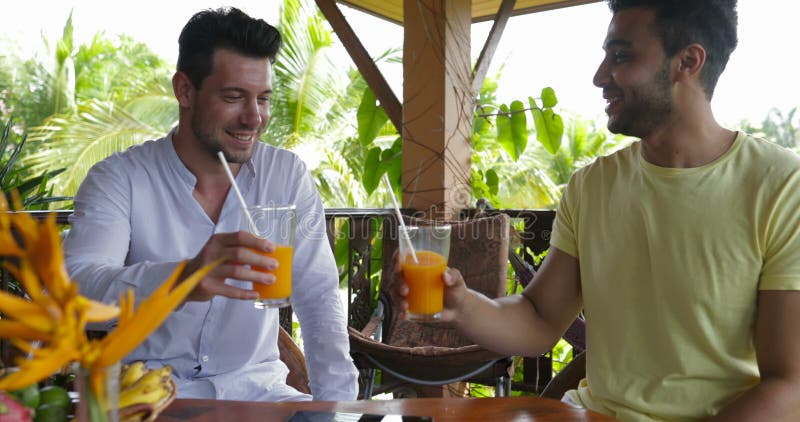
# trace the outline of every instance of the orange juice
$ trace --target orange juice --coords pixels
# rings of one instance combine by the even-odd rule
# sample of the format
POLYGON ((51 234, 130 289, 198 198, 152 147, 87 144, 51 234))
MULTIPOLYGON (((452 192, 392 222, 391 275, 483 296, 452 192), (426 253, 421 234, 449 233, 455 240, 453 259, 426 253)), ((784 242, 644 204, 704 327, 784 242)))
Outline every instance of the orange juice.
POLYGON ((408 310, 411 315, 431 315, 440 313, 443 308, 443 298, 444 284, 442 278, 447 265, 447 260, 441 255, 432 251, 420 250, 415 252, 419 262, 415 263, 411 255, 406 256, 401 265, 404 277, 409 289, 407 299, 409 306, 408 310))
POLYGON ((258 291, 260 299, 278 299, 287 298, 291 295, 292 285, 291 281, 292 275, 292 265, 293 247, 281 245, 277 245, 274 253, 269 253, 262 251, 254 251, 260 254, 275 259, 279 262, 278 268, 273 271, 263 268, 254 266, 253 269, 259 271, 272 274, 276 277, 276 281, 269 285, 258 283, 253 283, 253 290, 258 291))

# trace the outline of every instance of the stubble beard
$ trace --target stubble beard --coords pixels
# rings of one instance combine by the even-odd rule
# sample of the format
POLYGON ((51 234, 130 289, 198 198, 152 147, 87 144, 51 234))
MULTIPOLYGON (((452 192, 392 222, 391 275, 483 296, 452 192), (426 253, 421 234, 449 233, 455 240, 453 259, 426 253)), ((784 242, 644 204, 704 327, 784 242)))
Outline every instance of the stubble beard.
MULTIPOLYGON (((239 164, 247 162, 252 157, 252 147, 246 151, 237 152, 235 153, 226 149, 225 144, 222 140, 216 139, 213 132, 206 124, 206 120, 198 114, 194 114, 192 118, 192 131, 200 146, 215 157, 219 151, 222 151, 225 158, 228 163, 234 163, 239 164)), ((261 132, 259 130, 259 138, 261 132)))
POLYGON ((626 97, 632 100, 615 116, 610 116, 608 123, 608 128, 611 133, 644 138, 664 122, 668 120, 673 111, 673 103, 670 92, 669 63, 665 62, 661 70, 655 75, 651 81, 634 89, 626 97))

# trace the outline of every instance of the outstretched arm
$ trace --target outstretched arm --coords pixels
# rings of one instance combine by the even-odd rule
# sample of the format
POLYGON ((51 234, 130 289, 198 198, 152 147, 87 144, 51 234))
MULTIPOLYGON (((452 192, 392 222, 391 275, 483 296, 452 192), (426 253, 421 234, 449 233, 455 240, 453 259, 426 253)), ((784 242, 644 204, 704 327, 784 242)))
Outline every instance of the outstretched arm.
MULTIPOLYGON (((499 298, 494 300, 467 288, 459 272, 449 268, 444 278, 446 286, 443 320, 454 322, 459 330, 478 344, 486 348, 503 354, 527 356, 537 356, 548 351, 558 341, 582 308, 578 259, 552 246, 543 264, 532 281, 521 294, 499 298)), ((400 290, 401 295, 407 294, 407 287, 403 284, 400 290)))
POLYGON ((760 383, 739 397, 711 420, 713 421, 793 421, 800 420, 800 378, 800 338, 796 334, 796 325, 800 318, 800 291, 760 291, 758 298, 758 307, 756 319, 755 340, 757 360, 761 378, 760 383))

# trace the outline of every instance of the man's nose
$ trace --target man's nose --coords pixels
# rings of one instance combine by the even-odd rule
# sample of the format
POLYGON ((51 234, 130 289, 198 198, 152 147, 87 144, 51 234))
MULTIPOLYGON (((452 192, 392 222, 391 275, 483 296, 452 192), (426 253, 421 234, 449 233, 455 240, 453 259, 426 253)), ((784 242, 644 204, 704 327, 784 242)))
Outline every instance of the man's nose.
POLYGON ((260 126, 263 120, 263 117, 257 100, 254 99, 253 101, 248 101, 244 106, 240 118, 241 123, 245 124, 249 127, 256 127, 260 126))
POLYGON ((601 88, 608 84, 609 76, 608 68, 605 60, 600 63, 593 77, 593 84, 596 86, 601 88))

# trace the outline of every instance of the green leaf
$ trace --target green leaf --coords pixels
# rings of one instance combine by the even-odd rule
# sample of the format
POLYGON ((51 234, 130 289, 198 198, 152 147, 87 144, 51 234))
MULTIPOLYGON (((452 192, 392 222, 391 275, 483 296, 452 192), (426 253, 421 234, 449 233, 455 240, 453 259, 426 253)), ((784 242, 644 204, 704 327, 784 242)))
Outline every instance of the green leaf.
POLYGON ((497 172, 493 169, 488 169, 485 174, 485 182, 488 187, 491 194, 493 195, 497 195, 499 190, 499 178, 497 172))
POLYGON ((534 122, 536 130, 537 139, 545 148, 550 154, 554 155, 559 151, 561 140, 561 136, 563 133, 563 123, 560 116, 556 115, 553 111, 549 109, 544 111, 537 109, 532 110, 534 117, 534 122))
POLYGON ((534 120, 534 128, 535 126, 537 140, 541 143, 550 154, 555 154, 557 150, 553 150, 544 120, 543 114, 541 109, 532 109, 531 112, 533 116, 534 120))
POLYGON ((485 117, 475 117, 473 120, 473 133, 477 135, 482 135, 488 132, 490 128, 490 124, 489 120, 485 117))
POLYGON ((544 108, 551 108, 555 106, 558 102, 555 92, 552 87, 544 87, 541 92, 541 97, 544 108))
POLYGON ((340 280, 347 277, 346 267, 349 261, 349 251, 350 247, 349 234, 348 236, 349 231, 350 219, 344 219, 342 226, 337 233, 342 233, 342 235, 335 236, 334 249, 334 255, 336 262, 337 268, 345 268, 345 271, 340 272, 340 280))
POLYGON ((564 131, 564 124, 561 116, 557 114, 551 109, 546 109, 543 113, 544 120, 549 138, 556 152, 560 147, 562 138, 564 131))
MULTIPOLYGON (((387 173, 394 190, 396 191, 398 190, 394 188, 401 186, 402 182, 401 180, 402 174, 402 159, 395 159, 390 162, 386 168, 386 173, 387 173)), ((398 195, 401 193, 399 191, 398 195)))
POLYGON ((526 148, 528 139, 527 119, 524 110, 524 104, 520 101, 513 101, 511 104, 511 132, 514 149, 514 154, 512 155, 514 161, 518 161, 519 157, 523 154, 526 148))
POLYGON ((389 149, 383 151, 381 155, 381 161, 380 165, 382 173, 384 172, 388 174, 388 177, 394 189, 401 186, 402 164, 402 137, 398 136, 389 149))
POLYGON ((359 142, 362 146, 367 146, 373 142, 380 132, 382 128, 389 119, 382 107, 378 106, 376 97, 371 89, 367 87, 364 92, 361 102, 358 108, 357 115, 359 142))
POLYGON ((63 201, 64 197, 52 197, 52 188, 47 187, 51 178, 64 171, 63 168, 55 170, 46 170, 37 176, 33 175, 29 165, 20 165, 21 152, 28 138, 23 133, 18 141, 11 141, 10 130, 13 125, 13 118, 4 126, 0 122, 0 190, 8 196, 12 191, 16 191, 19 195, 24 209, 32 210, 39 209, 46 209, 49 202, 63 201), (5 153, 10 150, 9 154, 5 153))
POLYGON ((533 110, 540 109, 535 99, 534 98, 529 96, 528 98, 530 109, 533 110))
POLYGON ((379 184, 382 173, 379 167, 381 155, 381 149, 378 147, 374 147, 368 150, 363 174, 362 179, 363 186, 369 196, 372 194, 379 184))
POLYGON ((516 148, 514 145, 511 123, 511 118, 509 115, 509 110, 507 105, 504 104, 500 106, 495 122, 497 129, 497 141, 510 156, 516 161, 518 157, 516 155, 516 148))

